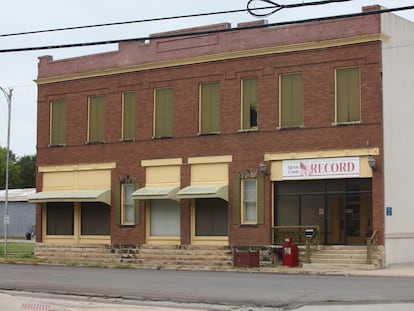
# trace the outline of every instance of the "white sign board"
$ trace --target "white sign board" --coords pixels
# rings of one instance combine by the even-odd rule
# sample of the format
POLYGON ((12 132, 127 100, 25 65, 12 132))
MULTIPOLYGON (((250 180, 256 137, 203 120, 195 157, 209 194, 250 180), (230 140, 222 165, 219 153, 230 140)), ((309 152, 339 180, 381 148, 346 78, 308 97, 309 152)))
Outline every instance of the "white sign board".
POLYGON ((289 160, 283 160, 283 179, 286 180, 321 179, 338 178, 354 178, 360 176, 360 166, 359 157, 343 157, 339 158, 323 158, 311 159, 289 160))

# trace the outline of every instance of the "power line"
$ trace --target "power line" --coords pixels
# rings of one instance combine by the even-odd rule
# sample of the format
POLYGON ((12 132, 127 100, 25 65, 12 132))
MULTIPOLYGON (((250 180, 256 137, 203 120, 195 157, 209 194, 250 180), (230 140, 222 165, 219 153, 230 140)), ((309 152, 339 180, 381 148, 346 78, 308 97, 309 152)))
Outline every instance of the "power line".
MULTIPOLYGON (((226 14, 246 12, 248 11, 247 7, 246 9, 240 9, 224 11, 213 12, 192 14, 167 17, 155 18, 146 19, 129 21, 109 23, 79 26, 60 28, 40 30, 31 31, 25 32, 21 32, 5 34, 0 34, 0 37, 5 37, 35 34, 50 32, 54 32, 63 31, 93 28, 122 25, 137 23, 151 22, 158 21, 180 19, 184 18, 201 17, 206 16, 226 14)), ((269 9, 273 7, 266 7, 260 8, 260 10, 265 9, 269 9)))
POLYGON ((386 9, 341 15, 300 20, 282 22, 258 25, 244 26, 241 28, 232 28, 216 30, 209 30, 184 33, 167 33, 167 34, 148 37, 142 37, 126 39, 121 39, 101 41, 92 42, 76 43, 31 47, 5 49, 0 49, 0 53, 5 53, 42 50, 57 49, 78 47, 82 47, 113 44, 137 41, 142 41, 162 39, 203 35, 215 33, 233 32, 242 30, 262 28, 279 26, 303 23, 323 21, 337 19, 342 19, 361 16, 389 13, 414 9, 414 5, 411 6, 399 7, 398 8, 386 9))
POLYGON ((285 5, 283 4, 279 4, 270 0, 249 0, 247 4, 247 9, 248 13, 256 17, 264 17, 269 16, 283 9, 295 8, 309 6, 313 6, 322 5, 341 2, 345 2, 354 1, 352 0, 325 0, 310 2, 304 3, 306 2, 285 5), (254 8, 252 7, 255 2, 261 2, 272 5, 270 6, 272 7, 268 7, 254 8), (265 13, 256 13, 257 10, 262 10, 265 9, 272 9, 272 11, 265 13))
POLYGON ((276 3, 269 0, 248 0, 247 8, 214 12, 202 13, 156 18, 129 21, 108 23, 98 24, 79 26, 68 27, 49 29, 29 31, 25 32, 20 32, 4 34, 0 34, 0 37, 7 37, 42 33, 63 31, 93 28, 112 26, 124 25, 136 23, 152 22, 156 21, 180 19, 185 18, 199 17, 215 15, 228 14, 246 12, 257 17, 262 17, 270 15, 279 10, 285 8, 293 8, 297 7, 327 4, 336 2, 340 2, 353 1, 351 0, 326 0, 307 3, 302 3, 287 5, 281 5, 276 3), (265 6, 258 8, 252 8, 251 5, 257 1, 261 1, 270 4, 270 6, 265 6), (270 13, 262 14, 254 12, 269 9, 275 9, 270 13))

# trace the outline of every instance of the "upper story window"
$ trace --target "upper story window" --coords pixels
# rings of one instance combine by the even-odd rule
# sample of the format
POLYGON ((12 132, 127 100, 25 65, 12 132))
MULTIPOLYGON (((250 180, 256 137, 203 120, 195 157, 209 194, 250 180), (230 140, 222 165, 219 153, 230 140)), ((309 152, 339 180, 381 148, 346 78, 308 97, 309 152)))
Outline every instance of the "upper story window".
POLYGON ((208 83, 200 83, 200 115, 199 134, 216 134, 220 132, 220 82, 212 82, 208 83))
POLYGON ((303 78, 302 73, 291 73, 287 74, 281 74, 279 78, 280 84, 280 102, 279 106, 280 124, 279 122, 281 128, 288 128, 301 127, 303 124, 303 78))
POLYGON ((173 137, 173 103, 174 95, 173 88, 159 88, 154 90, 154 130, 153 135, 155 138, 166 137, 173 137))
POLYGON ((360 67, 349 67, 347 68, 340 68, 336 69, 336 119, 336 123, 340 123, 357 122, 361 121, 361 97, 360 74, 360 67))
POLYGON ((66 141, 66 100, 55 100, 51 102, 50 109, 50 145, 55 146, 64 145, 66 141))
POLYGON ((258 107, 257 84, 257 78, 249 78, 241 80, 241 90, 242 94, 241 98, 242 102, 242 109, 241 130, 247 130, 257 128, 258 122, 258 107))
POLYGON ((122 140, 131 140, 135 139, 136 117, 136 92, 127 92, 122 94, 122 140))
POLYGON ((89 122, 88 125, 88 143, 102 142, 104 141, 105 129, 105 96, 89 96, 88 107, 89 122))

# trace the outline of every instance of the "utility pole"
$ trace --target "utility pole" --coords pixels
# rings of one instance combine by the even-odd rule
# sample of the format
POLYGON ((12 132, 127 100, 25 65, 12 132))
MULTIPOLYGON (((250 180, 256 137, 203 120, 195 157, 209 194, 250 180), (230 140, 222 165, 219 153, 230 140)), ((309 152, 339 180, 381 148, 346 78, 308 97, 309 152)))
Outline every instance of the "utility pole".
POLYGON ((7 240, 8 226, 10 221, 9 217, 8 208, 8 200, 9 174, 10 140, 10 133, 11 113, 11 109, 12 95, 13 89, 9 88, 7 90, 1 87, 0 89, 6 97, 8 108, 8 121, 7 136, 6 159, 6 164, 5 195, 5 199, 4 220, 3 218, 4 226, 4 257, 7 258, 7 240))

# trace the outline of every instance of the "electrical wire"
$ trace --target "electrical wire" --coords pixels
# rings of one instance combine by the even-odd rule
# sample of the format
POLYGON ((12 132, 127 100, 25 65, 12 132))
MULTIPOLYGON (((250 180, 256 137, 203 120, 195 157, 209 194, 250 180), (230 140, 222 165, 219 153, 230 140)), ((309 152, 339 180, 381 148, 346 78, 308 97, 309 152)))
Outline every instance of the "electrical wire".
POLYGON ((341 2, 348 2, 354 0, 326 0, 303 3, 289 4, 285 5, 276 3, 270 0, 249 0, 247 4, 247 9, 248 13, 256 17, 266 17, 271 15, 283 9, 295 8, 308 6, 312 6, 329 4, 341 2), (251 6, 258 2, 262 2, 271 5, 270 7, 264 7, 256 8, 251 6), (265 13, 257 13, 254 11, 261 10, 265 10, 270 8, 272 11, 265 13))
POLYGON ((119 43, 139 41, 144 42, 148 40, 166 39, 171 38, 184 37, 210 34, 217 33, 231 32, 250 29, 273 27, 279 26, 312 22, 316 22, 337 19, 342 19, 354 17, 378 14, 389 13, 414 9, 414 5, 388 9, 383 9, 375 11, 369 11, 357 13, 324 17, 314 18, 302 20, 289 21, 283 22, 265 24, 246 26, 241 27, 243 28, 233 28, 214 30, 210 30, 181 33, 171 33, 161 34, 156 36, 132 38, 91 42, 75 43, 43 46, 18 48, 4 49, 0 49, 0 53, 5 53, 42 50, 56 49, 91 46, 115 44, 119 43))
MULTIPOLYGON (((44 33, 51 32, 55 32, 73 30, 102 27, 124 25, 138 23, 151 22, 177 19, 199 17, 217 15, 226 14, 246 12, 249 9, 240 9, 224 11, 213 12, 192 14, 167 17, 155 18, 146 19, 129 21, 108 23, 79 26, 51 29, 37 30, 4 34, 0 34, 0 37, 7 37, 24 35, 44 33)), ((268 9, 273 7, 259 8, 262 9, 268 9)))
POLYGON ((120 22, 107 23, 68 27, 49 29, 28 31, 26 32, 20 32, 4 34, 0 34, 0 37, 7 37, 25 35, 54 32, 83 29, 103 27, 124 25, 136 23, 153 22, 158 21, 179 19, 188 18, 208 16, 217 15, 237 13, 246 12, 257 17, 262 17, 270 15, 279 10, 285 8, 293 8, 303 6, 326 4, 336 2, 353 1, 351 0, 327 0, 308 3, 303 3, 287 5, 280 5, 269 0, 250 0, 247 5, 247 9, 240 9, 221 11, 204 13, 200 13, 167 17, 145 19, 120 22), (258 1, 266 2, 271 5, 258 8, 252 8, 250 7, 252 3, 258 1), (276 10, 271 13, 264 14, 254 13, 254 11, 265 10, 270 9, 274 9, 276 6, 276 10))

